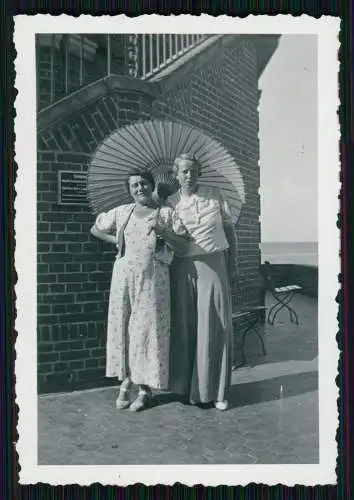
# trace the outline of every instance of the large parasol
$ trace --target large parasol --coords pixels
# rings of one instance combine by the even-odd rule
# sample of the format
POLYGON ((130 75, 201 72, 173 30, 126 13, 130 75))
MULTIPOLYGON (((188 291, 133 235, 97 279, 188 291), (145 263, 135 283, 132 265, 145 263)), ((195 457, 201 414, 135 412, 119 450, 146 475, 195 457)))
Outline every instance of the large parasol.
POLYGON ((194 155, 201 165, 201 175, 197 183, 201 185, 218 187, 229 202, 235 223, 237 222, 245 199, 244 185, 241 173, 234 159, 220 143, 200 130, 180 123, 156 120, 152 121, 139 122, 116 130, 99 145, 93 156, 88 169, 88 195, 92 209, 96 213, 108 210, 119 205, 132 202, 126 188, 125 181, 129 172, 136 170, 149 170, 154 175, 159 193, 171 194, 178 189, 178 182, 173 178, 172 168, 175 158, 184 153, 188 153, 194 155))

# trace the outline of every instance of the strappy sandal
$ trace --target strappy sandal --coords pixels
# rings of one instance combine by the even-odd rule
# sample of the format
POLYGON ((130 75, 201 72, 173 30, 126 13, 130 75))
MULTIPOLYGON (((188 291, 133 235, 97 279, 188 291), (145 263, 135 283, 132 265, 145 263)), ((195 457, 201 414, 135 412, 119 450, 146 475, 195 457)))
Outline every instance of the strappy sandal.
POLYGON ((119 394, 117 399, 116 402, 116 406, 117 410, 122 410, 126 409, 130 406, 131 402, 129 396, 129 389, 124 388, 120 388, 119 394))
POLYGON ((129 410, 133 412, 137 412, 145 410, 148 406, 151 399, 152 394, 151 390, 140 390, 137 397, 132 403, 130 406, 129 410))

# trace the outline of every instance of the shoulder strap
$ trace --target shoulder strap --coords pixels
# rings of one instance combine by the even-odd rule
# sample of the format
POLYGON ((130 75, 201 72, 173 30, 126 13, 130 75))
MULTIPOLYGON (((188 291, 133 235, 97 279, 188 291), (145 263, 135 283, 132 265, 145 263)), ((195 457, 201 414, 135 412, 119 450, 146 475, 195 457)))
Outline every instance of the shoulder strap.
POLYGON ((123 223, 119 229, 118 235, 117 237, 118 249, 120 256, 124 256, 125 246, 124 235, 124 231, 127 225, 135 207, 135 204, 132 204, 128 211, 127 215, 123 223))
POLYGON ((132 204, 129 208, 127 212, 127 214, 126 218, 121 227, 121 230, 124 231, 129 221, 135 207, 135 204, 132 204))

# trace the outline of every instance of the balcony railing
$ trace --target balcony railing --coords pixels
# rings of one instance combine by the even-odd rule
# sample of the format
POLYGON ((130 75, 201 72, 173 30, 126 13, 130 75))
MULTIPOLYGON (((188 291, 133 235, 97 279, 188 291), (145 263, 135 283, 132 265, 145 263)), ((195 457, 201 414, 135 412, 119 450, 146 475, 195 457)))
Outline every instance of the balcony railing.
POLYGON ((139 78, 146 79, 152 76, 160 71, 184 54, 206 39, 207 35, 195 34, 164 34, 160 35, 146 34, 138 35, 138 53, 136 73, 139 78))
POLYGON ((41 109, 53 103, 78 89, 106 76, 121 75, 147 80, 158 73, 211 36, 198 34, 72 34, 39 34, 37 38, 37 77, 38 107, 41 109))

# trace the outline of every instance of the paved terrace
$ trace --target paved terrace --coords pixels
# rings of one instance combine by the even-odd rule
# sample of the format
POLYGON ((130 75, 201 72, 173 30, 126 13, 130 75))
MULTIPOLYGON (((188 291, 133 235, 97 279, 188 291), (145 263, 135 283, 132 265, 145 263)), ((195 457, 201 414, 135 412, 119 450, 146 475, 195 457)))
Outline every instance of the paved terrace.
POLYGON ((318 463, 317 324, 317 300, 298 295, 293 302, 299 314, 300 326, 291 325, 285 311, 273 328, 267 325, 267 358, 257 358, 253 365, 240 368, 233 373, 233 383, 229 400, 231 408, 223 413, 212 408, 204 409, 184 405, 169 394, 155 394, 152 409, 136 414, 127 411, 117 412, 114 406, 117 390, 113 387, 95 390, 43 396, 39 397, 39 445, 38 456, 39 464, 55 465, 158 464, 241 464, 318 463))

